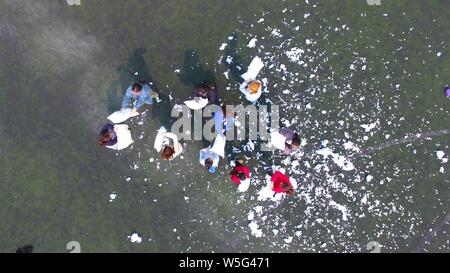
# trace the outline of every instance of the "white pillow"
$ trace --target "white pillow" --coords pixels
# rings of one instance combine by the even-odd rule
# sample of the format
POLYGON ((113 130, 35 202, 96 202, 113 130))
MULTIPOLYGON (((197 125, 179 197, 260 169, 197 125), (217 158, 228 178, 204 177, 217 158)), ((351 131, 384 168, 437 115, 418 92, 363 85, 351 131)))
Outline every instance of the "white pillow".
POLYGON ((240 76, 247 82, 248 82, 256 79, 260 71, 264 66, 264 64, 260 58, 259 57, 255 57, 252 61, 248 68, 247 72, 240 76))
POLYGON ((116 131, 117 137, 117 150, 121 150, 126 148, 134 142, 132 138, 131 133, 128 127, 128 125, 124 124, 118 124, 120 125, 115 125, 114 128, 117 129, 117 133, 116 131))
POLYGON ((208 99, 202 98, 198 98, 200 99, 197 99, 185 101, 184 102, 188 108, 195 110, 198 110, 204 108, 208 103, 208 99))
POLYGON ((276 148, 282 150, 286 149, 285 148, 286 137, 285 137, 277 131, 275 131, 270 133, 270 143, 276 148))
POLYGON ((108 116, 108 119, 112 122, 116 124, 121 123, 132 117, 139 115, 140 114, 136 111, 134 111, 130 108, 125 109, 120 111, 117 111, 108 116))
POLYGON ((217 135, 213 145, 211 149, 210 150, 215 153, 224 158, 225 156, 225 148, 226 140, 225 136, 219 135, 217 135))

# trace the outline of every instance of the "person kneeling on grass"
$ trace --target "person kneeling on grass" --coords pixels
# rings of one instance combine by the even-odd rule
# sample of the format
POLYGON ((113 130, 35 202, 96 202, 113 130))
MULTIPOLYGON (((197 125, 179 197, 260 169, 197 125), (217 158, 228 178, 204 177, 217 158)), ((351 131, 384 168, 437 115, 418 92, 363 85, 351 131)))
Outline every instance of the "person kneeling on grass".
POLYGON ((252 81, 246 82, 244 81, 240 86, 239 90, 244 94, 246 98, 250 103, 255 104, 260 97, 262 93, 262 83, 259 81, 254 80, 252 81))
POLYGON ((99 145, 107 148, 115 150, 119 150, 123 149, 127 147, 133 143, 128 125, 124 124, 118 124, 114 125, 107 123, 102 129, 99 135, 98 142, 99 145))
POLYGON ((295 192, 290 181, 289 177, 278 171, 276 171, 272 176, 271 181, 272 179, 273 185, 272 190, 277 193, 285 193, 289 196, 293 196, 295 192))
POLYGON ((239 159, 234 162, 235 166, 233 170, 230 174, 230 179, 234 182, 238 184, 238 191, 243 192, 247 191, 249 187, 250 183, 250 178, 251 174, 250 173, 250 169, 246 166, 243 165, 243 160, 239 159))
POLYGON ((215 153, 208 147, 203 149, 200 152, 199 160, 200 164, 204 166, 209 172, 210 173, 215 173, 220 159, 219 155, 215 153))
POLYGON ((171 161, 172 160, 179 155, 180 155, 183 150, 181 143, 179 143, 178 138, 176 135, 170 132, 167 132, 165 128, 161 127, 158 131, 158 133, 155 140, 154 147, 161 155, 161 159, 163 160, 167 160, 171 161))
POLYGON ((300 143, 301 141, 298 133, 294 132, 292 129, 286 128, 281 128, 279 131, 281 135, 282 135, 286 138, 285 143, 285 148, 283 151, 284 154, 291 154, 298 150, 300 147, 300 143))
POLYGON ((202 83, 195 87, 194 91, 193 92, 193 97, 196 98, 201 98, 208 99, 208 105, 215 104, 217 99, 217 90, 215 85, 202 82, 202 83))
POLYGON ((135 111, 139 110, 143 104, 153 105, 153 97, 157 100, 159 99, 159 95, 154 91, 151 88, 148 82, 142 81, 144 82, 135 83, 129 86, 125 93, 122 103, 122 107, 121 110, 128 108, 133 99, 135 100, 133 108, 134 112, 135 111))
POLYGON ((299 134, 288 128, 282 128, 277 131, 276 130, 271 132, 270 135, 270 145, 273 147, 283 151, 284 154, 289 155, 290 155, 296 152, 300 147, 301 141, 299 135, 299 134))

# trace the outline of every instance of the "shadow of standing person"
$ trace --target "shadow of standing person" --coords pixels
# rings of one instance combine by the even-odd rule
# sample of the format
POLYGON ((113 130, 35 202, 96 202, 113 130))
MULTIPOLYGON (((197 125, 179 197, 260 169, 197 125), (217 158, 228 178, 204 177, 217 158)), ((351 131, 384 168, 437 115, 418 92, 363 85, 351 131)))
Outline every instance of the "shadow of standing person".
POLYGON ((241 76, 245 71, 243 66, 242 65, 242 60, 240 56, 239 56, 237 52, 238 46, 238 41, 237 34, 233 32, 228 36, 232 38, 230 39, 224 53, 225 58, 222 59, 222 64, 230 70, 230 73, 233 78, 236 82, 242 83, 244 81, 241 77, 241 76))
POLYGON ((152 116, 157 118, 161 124, 167 128, 170 128, 171 122, 171 114, 170 116, 171 108, 169 96, 160 93, 157 86, 154 81, 148 65, 144 56, 146 49, 142 48, 135 49, 130 56, 127 63, 118 67, 117 71, 119 78, 112 83, 108 89, 107 93, 108 101, 108 109, 111 113, 121 108, 122 99, 127 89, 131 84, 139 82, 145 82, 149 84, 152 90, 158 93, 160 101, 152 105, 151 110, 152 116), (116 92, 119 88, 120 92, 116 92))
POLYGON ((138 82, 144 81, 149 82, 152 89, 157 92, 152 76, 150 72, 147 64, 144 58, 144 55, 146 51, 144 48, 139 48, 135 50, 130 56, 127 63, 118 67, 117 72, 119 79, 115 79, 108 88, 107 92, 108 110, 109 112, 113 112, 118 110, 121 108, 122 100, 127 88, 132 84, 138 82))
POLYGON ((184 61, 182 69, 178 76, 181 82, 186 85, 194 87, 203 82, 210 83, 216 85, 216 81, 215 76, 213 72, 209 70, 205 70, 196 51, 191 49, 186 51, 185 52, 184 61))
MULTIPOLYGON (((185 51, 183 67, 178 75, 179 80, 184 84, 193 88, 194 88, 203 83, 213 84, 216 88, 216 97, 218 88, 217 87, 215 75, 211 70, 205 70, 198 54, 195 50, 192 49, 185 51)), ((202 141, 204 147, 208 147, 212 143, 204 139, 202 141)))

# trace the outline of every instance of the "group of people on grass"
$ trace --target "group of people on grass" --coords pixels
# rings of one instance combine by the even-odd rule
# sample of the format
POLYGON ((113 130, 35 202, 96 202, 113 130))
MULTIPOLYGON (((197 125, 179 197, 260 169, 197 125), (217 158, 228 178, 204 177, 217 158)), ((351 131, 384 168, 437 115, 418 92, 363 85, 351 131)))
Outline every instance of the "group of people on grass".
MULTIPOLYGON (((108 117, 114 124, 108 123, 101 130, 98 141, 99 145, 115 150, 119 150, 127 147, 133 142, 128 126, 121 123, 130 117, 140 114, 137 112, 144 104, 153 105, 153 99, 159 100, 158 93, 153 90, 149 82, 144 81, 130 85, 127 89, 123 98, 121 110, 108 117)), ((225 158, 225 151, 226 138, 224 132, 228 130, 235 121, 233 116, 227 114, 223 105, 218 107, 214 114, 215 125, 217 133, 212 145, 200 150, 199 161, 210 173, 215 173, 219 165, 220 157, 225 158)), ((245 79, 240 85, 239 89, 250 103, 255 104, 263 92, 263 83, 255 79, 262 67, 262 63, 259 58, 255 58, 249 67, 249 71, 241 76, 245 79), (256 67, 256 71, 252 67, 256 67)), ((182 153, 184 147, 179 141, 177 135, 161 127, 158 132, 154 143, 154 147, 160 155, 162 160, 172 160, 182 153)), ((300 148, 300 138, 298 133, 288 128, 283 128, 271 134, 271 140, 274 147, 281 150, 284 154, 289 155, 294 153, 300 148)), ((208 105, 217 105, 217 90, 215 85, 202 81, 193 91, 194 100, 184 102, 190 109, 200 109, 208 105)), ((242 192, 247 191, 250 185, 251 172, 242 159, 236 159, 231 162, 232 170, 229 178, 238 185, 238 190, 242 192)), ((275 171, 271 176, 272 190, 276 193, 284 193, 290 196, 295 193, 289 177, 279 171, 275 171)))

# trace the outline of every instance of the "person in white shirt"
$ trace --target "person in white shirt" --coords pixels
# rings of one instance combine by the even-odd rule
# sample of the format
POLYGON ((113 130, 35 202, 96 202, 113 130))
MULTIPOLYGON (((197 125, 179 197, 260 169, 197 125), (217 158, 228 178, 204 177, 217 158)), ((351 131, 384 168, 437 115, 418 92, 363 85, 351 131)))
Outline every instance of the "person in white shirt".
POLYGON ((180 142, 179 144, 178 138, 176 135, 170 132, 167 132, 165 128, 161 127, 158 131, 158 133, 155 140, 154 147, 160 154, 161 152, 161 158, 164 160, 168 160, 170 161, 177 157, 184 150, 180 142))

